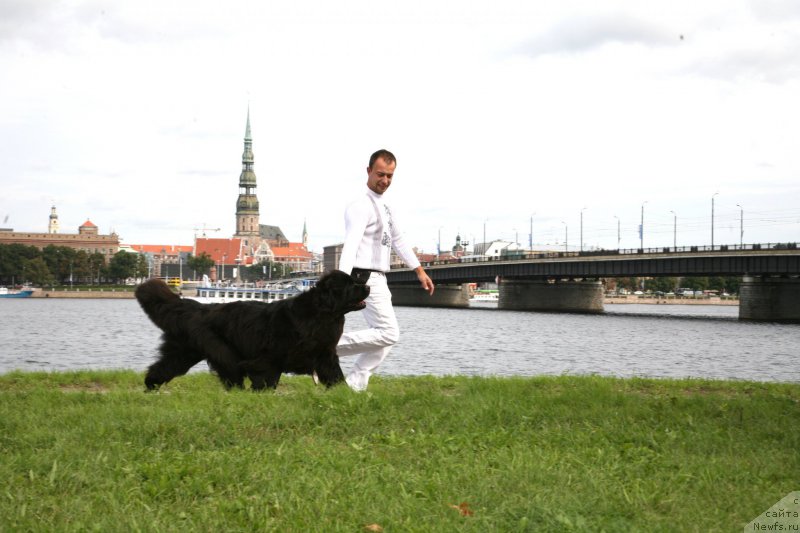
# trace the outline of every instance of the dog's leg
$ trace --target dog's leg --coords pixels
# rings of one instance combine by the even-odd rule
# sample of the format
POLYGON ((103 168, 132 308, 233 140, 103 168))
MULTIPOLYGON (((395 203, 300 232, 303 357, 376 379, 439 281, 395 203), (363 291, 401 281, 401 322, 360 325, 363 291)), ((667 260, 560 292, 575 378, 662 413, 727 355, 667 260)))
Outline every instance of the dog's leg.
POLYGON ((203 359, 203 355, 193 351, 185 349, 185 344, 166 338, 160 347, 161 357, 149 367, 145 379, 145 383, 147 390, 152 391, 176 377, 185 374, 192 367, 203 359))
POLYGON ((194 342, 201 346, 210 367, 216 374, 226 389, 236 388, 240 389, 244 387, 244 378, 245 374, 240 368, 238 362, 240 358, 234 349, 221 338, 217 335, 209 331, 204 331, 202 334, 195 338, 194 342))
POLYGON ((249 372, 249 376, 251 380, 251 387, 253 391, 259 391, 269 387, 276 390, 281 374, 280 370, 270 368, 256 373, 254 372, 249 372))
POLYGON ((244 375, 237 369, 211 359, 207 360, 209 366, 218 377, 227 391, 233 388, 244 389, 244 375))
POLYGON ((317 359, 315 371, 318 377, 319 381, 329 388, 346 380, 339 364, 338 357, 335 352, 332 353, 321 356, 317 359))

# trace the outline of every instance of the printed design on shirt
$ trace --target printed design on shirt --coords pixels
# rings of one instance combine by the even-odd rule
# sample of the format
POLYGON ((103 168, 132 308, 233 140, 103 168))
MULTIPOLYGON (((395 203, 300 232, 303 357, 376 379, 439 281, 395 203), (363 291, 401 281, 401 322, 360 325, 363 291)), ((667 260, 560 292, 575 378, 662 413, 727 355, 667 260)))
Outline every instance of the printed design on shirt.
MULTIPOLYGON (((384 204, 384 208, 386 215, 386 222, 389 228, 390 233, 393 228, 393 223, 391 211, 389 207, 384 204)), ((384 228, 381 244, 387 247, 391 247, 391 239, 389 231, 388 233, 384 228)))

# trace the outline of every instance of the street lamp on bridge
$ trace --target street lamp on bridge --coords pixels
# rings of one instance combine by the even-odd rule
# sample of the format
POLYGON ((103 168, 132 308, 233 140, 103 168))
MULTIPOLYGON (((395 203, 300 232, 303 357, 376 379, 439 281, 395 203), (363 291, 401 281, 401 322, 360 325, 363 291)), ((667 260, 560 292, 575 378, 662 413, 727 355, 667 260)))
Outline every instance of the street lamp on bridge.
POLYGON ((569 251, 568 250, 568 228, 567 224, 563 221, 560 222, 565 225, 565 252, 569 251))
POLYGON ((640 248, 643 253, 644 249, 643 243, 644 225, 644 206, 647 202, 648 201, 644 201, 641 206, 641 214, 640 229, 640 248))
POLYGON ((673 240, 673 248, 676 249, 676 234, 677 220, 677 216, 675 212, 674 211, 670 211, 674 216, 673 240))
POLYGON ((533 232, 532 234, 533 217, 536 213, 535 212, 531 214, 530 219, 530 223, 529 244, 529 250, 533 252, 532 238, 533 232))
POLYGON ((715 197, 720 193, 716 192, 712 195, 711 202, 711 247, 713 251, 714 243, 714 211, 715 197))
POLYGON ((617 219, 617 248, 619 251, 620 245, 620 220, 618 216, 614 215, 614 218, 617 219))
POLYGON ((581 209, 580 214, 580 250, 582 253, 583 249, 583 245, 584 243, 583 236, 583 211, 587 209, 587 207, 585 207, 581 209))
POLYGON ((740 250, 743 246, 743 207, 739 204, 736 206, 740 208, 740 250))

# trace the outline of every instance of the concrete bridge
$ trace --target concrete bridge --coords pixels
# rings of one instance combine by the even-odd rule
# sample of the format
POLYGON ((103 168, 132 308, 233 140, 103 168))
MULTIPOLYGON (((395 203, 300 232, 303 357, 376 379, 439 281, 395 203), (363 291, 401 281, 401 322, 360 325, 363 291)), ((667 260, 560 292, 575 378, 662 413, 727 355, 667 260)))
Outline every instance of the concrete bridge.
POLYGON ((550 252, 522 253, 516 256, 497 259, 485 258, 456 260, 424 264, 426 270, 437 285, 437 291, 433 298, 415 288, 416 275, 408 269, 396 269, 387 274, 395 302, 399 305, 465 307, 469 304, 465 283, 495 281, 499 284, 499 309, 603 313, 603 291, 600 278, 626 277, 741 276, 739 318, 743 319, 800 323, 800 250, 796 243, 771 244, 732 245, 580 252, 550 252))

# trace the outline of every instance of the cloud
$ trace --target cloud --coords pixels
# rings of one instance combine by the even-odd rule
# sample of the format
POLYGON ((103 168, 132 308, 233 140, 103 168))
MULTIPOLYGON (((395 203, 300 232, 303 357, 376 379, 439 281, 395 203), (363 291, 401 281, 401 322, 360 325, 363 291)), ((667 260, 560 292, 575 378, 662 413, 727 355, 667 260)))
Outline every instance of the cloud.
POLYGON ((612 43, 629 44, 638 44, 646 46, 662 46, 678 42, 680 38, 679 32, 671 32, 664 28, 641 19, 627 15, 615 14, 601 14, 590 16, 574 16, 560 21, 546 31, 523 44, 518 51, 531 57, 553 54, 574 54, 588 52, 612 43))
POLYGON ((692 62, 686 67, 685 72, 706 77, 730 81, 751 80, 779 84, 797 80, 800 75, 800 67, 796 59, 800 54, 800 43, 794 43, 789 46, 770 49, 752 47, 734 50, 721 54, 715 54, 704 57, 692 62))

